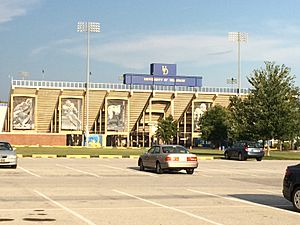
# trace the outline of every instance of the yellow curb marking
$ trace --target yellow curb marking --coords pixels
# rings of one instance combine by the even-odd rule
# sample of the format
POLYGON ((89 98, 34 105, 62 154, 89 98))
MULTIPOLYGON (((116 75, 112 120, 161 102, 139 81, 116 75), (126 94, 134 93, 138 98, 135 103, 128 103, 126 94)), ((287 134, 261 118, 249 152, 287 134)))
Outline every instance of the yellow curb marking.
POLYGON ((215 158, 213 157, 197 157, 198 160, 213 160, 215 158))
POLYGON ((99 158, 103 159, 108 158, 122 158, 122 155, 99 155, 99 158))
POLYGON ((90 155, 66 155, 66 158, 90 158, 90 155))
POLYGON ((51 154, 32 154, 32 158, 57 158, 57 155, 51 154))

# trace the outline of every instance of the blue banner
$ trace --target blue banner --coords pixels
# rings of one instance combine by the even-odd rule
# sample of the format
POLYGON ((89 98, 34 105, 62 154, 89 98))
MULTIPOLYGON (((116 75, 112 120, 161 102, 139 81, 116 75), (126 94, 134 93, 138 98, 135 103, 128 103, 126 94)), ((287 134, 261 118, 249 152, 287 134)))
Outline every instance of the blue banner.
POLYGON ((175 73, 177 72, 176 68, 176 64, 167 64, 157 63, 153 63, 151 64, 150 65, 150 73, 151 75, 166 76, 174 76, 178 75, 175 73))
POLYGON ((197 87, 201 87, 202 85, 202 77, 200 76, 163 76, 139 74, 124 74, 123 77, 123 83, 126 84, 135 84, 150 85, 154 85, 175 86, 184 86, 197 87))

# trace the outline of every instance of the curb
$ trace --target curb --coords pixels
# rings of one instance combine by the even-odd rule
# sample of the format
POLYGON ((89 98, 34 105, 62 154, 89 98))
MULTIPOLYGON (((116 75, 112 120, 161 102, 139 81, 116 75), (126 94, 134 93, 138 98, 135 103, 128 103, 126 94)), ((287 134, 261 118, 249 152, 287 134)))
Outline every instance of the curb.
POLYGON ((102 159, 112 158, 116 158, 119 159, 124 157, 121 155, 99 155, 99 158, 102 159))
MULTIPOLYGON (((124 158, 137 159, 141 156, 139 155, 132 155, 128 156, 116 155, 99 155, 98 157, 94 157, 92 158, 109 159, 119 159, 124 158)), ((53 154, 33 154, 30 156, 31 155, 25 156, 22 154, 17 154, 17 157, 20 158, 28 157, 37 158, 57 158, 60 156, 53 154)), ((91 155, 67 155, 63 157, 61 158, 91 158, 91 155)), ((207 160, 214 160, 214 157, 210 156, 199 156, 196 158, 200 161, 207 160)))
POLYGON ((32 154, 32 156, 30 157, 35 158, 57 158, 57 155, 51 154, 32 154))
POLYGON ((200 160, 214 160, 214 157, 210 156, 204 157, 199 157, 198 155, 197 159, 200 160))
POLYGON ((66 155, 66 158, 91 158, 90 155, 66 155))

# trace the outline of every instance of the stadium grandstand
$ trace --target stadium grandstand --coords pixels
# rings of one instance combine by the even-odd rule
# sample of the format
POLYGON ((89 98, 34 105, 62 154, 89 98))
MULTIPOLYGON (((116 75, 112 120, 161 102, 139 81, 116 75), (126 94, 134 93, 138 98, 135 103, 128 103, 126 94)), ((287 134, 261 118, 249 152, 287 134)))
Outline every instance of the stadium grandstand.
MULTIPOLYGON (((178 123, 178 131, 175 143, 187 146, 199 145, 201 131, 198 123, 199 119, 207 109, 217 104, 224 106, 228 105, 230 97, 237 94, 237 88, 202 87, 202 77, 176 76, 176 67, 173 75, 165 76, 166 70, 171 72, 173 64, 151 64, 151 73, 148 75, 124 74, 124 82, 119 84, 101 83, 89 83, 88 90, 86 82, 45 81, 23 80, 11 80, 10 98, 6 108, 2 129, 0 139, 5 139, 16 145, 37 145, 50 146, 83 145, 85 141, 94 146, 147 147, 156 142, 155 135, 158 120, 171 114, 178 123), (162 68, 162 75, 155 72, 156 68, 162 68), (88 128, 88 140, 84 139, 88 128), (189 82, 189 77, 193 83, 184 83, 189 82)), ((244 95, 248 94, 248 89, 241 89, 239 94, 244 95)))

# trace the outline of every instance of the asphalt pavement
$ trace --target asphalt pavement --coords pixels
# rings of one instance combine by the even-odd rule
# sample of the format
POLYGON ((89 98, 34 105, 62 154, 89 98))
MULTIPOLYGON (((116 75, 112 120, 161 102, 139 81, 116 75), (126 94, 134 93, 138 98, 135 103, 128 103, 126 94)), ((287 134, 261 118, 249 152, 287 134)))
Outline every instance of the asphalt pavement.
POLYGON ((131 225, 183 225, 208 224, 241 225, 253 224, 266 225, 274 224, 279 225, 294 225, 299 224, 300 214, 294 211, 291 203, 282 197, 282 181, 286 166, 298 163, 297 161, 267 161, 258 162, 254 160, 243 161, 227 160, 219 160, 199 161, 199 166, 193 175, 188 175, 184 172, 157 174, 152 171, 141 172, 137 166, 137 159, 132 159, 67 158, 19 158, 18 169, 0 168, 0 175, 1 182, 0 189, 0 224, 73 224, 106 225, 110 224, 131 225))

